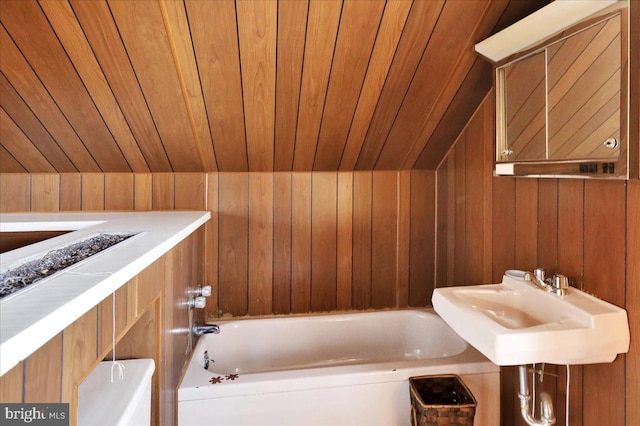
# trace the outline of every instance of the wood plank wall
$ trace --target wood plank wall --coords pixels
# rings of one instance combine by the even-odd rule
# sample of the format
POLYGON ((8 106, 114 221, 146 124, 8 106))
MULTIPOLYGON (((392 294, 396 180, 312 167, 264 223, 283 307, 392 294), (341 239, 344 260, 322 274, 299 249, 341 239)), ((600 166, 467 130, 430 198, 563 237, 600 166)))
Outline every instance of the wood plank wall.
MULTIPOLYGON (((115 292, 115 335, 117 359, 152 358, 156 365, 152 386, 152 424, 170 425, 175 423, 175 391, 186 360, 189 355, 187 334, 174 331, 188 329, 187 311, 183 307, 188 296, 187 290, 194 290, 194 283, 201 282, 203 270, 204 229, 200 228, 155 262, 115 292)), ((112 296, 109 296, 23 361, 0 378, 0 402, 36 402, 46 403, 59 402, 70 403, 71 425, 77 424, 77 398, 78 386, 101 361, 113 359, 112 344, 112 296)), ((32 195, 38 197, 44 193, 32 190, 32 195)), ((2 197, 2 206, 6 207, 6 198, 2 197)))
POLYGON ((209 317, 298 313, 339 310, 421 306, 429 304, 434 281, 435 202, 435 172, 431 171, 367 172, 183 173, 132 174, 128 173, 96 174, 0 174, 0 206, 3 211, 210 209, 214 217, 206 226, 206 281, 215 288, 207 306, 209 317))
MULTIPOLYGON (((506 269, 531 269, 537 266, 568 275, 575 286, 628 310, 632 342, 629 354, 618 356, 614 363, 571 367, 570 406, 570 425, 602 425, 618 426, 640 424, 640 407, 637 402, 640 391, 640 348, 637 337, 640 329, 640 259, 638 255, 640 244, 640 182, 590 180, 513 178, 492 176, 492 163, 494 132, 494 95, 490 93, 470 121, 437 171, 437 241, 436 286, 444 286, 499 282, 506 269)), ((516 371, 512 368, 504 368, 502 376, 502 425, 523 425, 516 395, 516 371)), ((547 371, 558 375, 545 378, 544 389, 554 395, 558 425, 565 425, 565 367, 548 366, 547 371)))

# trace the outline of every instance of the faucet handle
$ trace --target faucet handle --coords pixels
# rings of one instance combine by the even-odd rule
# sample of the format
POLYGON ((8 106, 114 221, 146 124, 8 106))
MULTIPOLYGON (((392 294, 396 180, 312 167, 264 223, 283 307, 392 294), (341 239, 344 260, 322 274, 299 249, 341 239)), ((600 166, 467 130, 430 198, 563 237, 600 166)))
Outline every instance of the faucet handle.
POLYGON ((559 274, 553 276, 551 283, 550 291, 556 294, 561 295, 566 295, 569 287, 569 280, 566 276, 559 274))
POLYGON ((534 270, 534 274, 540 281, 545 282, 546 277, 546 273, 545 269, 541 268, 535 268, 534 270))

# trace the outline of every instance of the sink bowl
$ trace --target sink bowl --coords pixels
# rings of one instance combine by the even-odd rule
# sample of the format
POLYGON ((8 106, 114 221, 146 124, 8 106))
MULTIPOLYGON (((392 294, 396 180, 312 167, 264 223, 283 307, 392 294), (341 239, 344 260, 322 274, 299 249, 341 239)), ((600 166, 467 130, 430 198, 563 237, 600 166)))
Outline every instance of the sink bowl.
POLYGON ((627 315, 625 310, 571 287, 565 296, 559 296, 540 289, 528 281, 505 275, 501 284, 438 288, 434 291, 432 302, 434 309, 455 332, 497 365, 504 366, 539 363, 566 364, 587 364, 613 361, 619 353, 626 353, 629 348, 629 331, 627 315))

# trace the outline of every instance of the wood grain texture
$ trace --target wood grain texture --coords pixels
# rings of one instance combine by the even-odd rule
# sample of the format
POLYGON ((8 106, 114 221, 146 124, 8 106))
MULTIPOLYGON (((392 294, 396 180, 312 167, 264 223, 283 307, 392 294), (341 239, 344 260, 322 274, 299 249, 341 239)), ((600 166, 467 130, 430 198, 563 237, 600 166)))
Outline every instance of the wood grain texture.
POLYGON ((30 210, 30 176, 26 174, 0 174, 0 211, 5 212, 28 211, 30 210))
POLYGON ((291 295, 291 312, 296 313, 309 312, 311 304, 311 243, 312 221, 312 176, 308 173, 292 173, 292 200, 291 259, 291 280, 292 284, 291 295))
POLYGON ((251 173, 249 177, 248 246, 248 256, 249 260, 248 271, 248 296, 249 304, 248 311, 249 315, 264 315, 272 313, 273 295, 273 275, 274 199, 274 182, 272 173, 251 173))
POLYGON ((231 173, 220 175, 219 182, 219 300, 221 312, 236 315, 245 315, 248 311, 248 277, 247 273, 249 265, 248 253, 249 225, 248 221, 249 183, 249 178, 248 174, 231 173))
POLYGON ((81 210, 81 191, 82 185, 81 181, 82 177, 80 174, 60 174, 60 211, 77 211, 81 210))
POLYGON ((195 55, 193 48, 189 25, 184 2, 161 0, 159 4, 171 49, 186 108, 197 149, 205 170, 214 172, 218 168, 208 121, 195 55))
POLYGON ((105 122, 116 144, 129 165, 132 171, 139 172, 150 171, 146 161, 138 145, 98 63, 69 3, 65 2, 59 2, 39 1, 39 4, 62 45, 95 105, 105 122))
POLYGON ((88 210, 95 211, 104 210, 105 206, 105 175, 97 173, 82 173, 81 200, 81 210, 88 210))
POLYGON ((2 142, 2 147, 12 155, 22 167, 28 171, 33 172, 40 170, 44 172, 56 172, 53 166, 7 114, 5 110, 0 107, 0 139, 2 142))
POLYGON ((337 173, 312 173, 312 198, 311 251, 312 262, 311 269, 311 311, 326 311, 335 310, 337 305, 337 173))
POLYGON ((390 69, 383 88, 356 163, 356 170, 372 169, 375 165, 406 93, 441 12, 445 4, 443 0, 436 1, 422 1, 414 2, 408 17, 390 69))
POLYGON ((115 324, 115 335, 118 340, 127 326, 134 323, 129 321, 128 314, 128 304, 135 305, 135 301, 128 298, 129 285, 133 287, 135 280, 131 280, 102 301, 98 304, 97 309, 98 322, 97 329, 97 353, 102 354, 112 349, 114 326, 115 324), (115 293, 115 306, 114 308, 114 295, 115 293), (115 308, 115 321, 113 313, 115 308))
POLYGON ((58 334, 30 356, 24 362, 24 375, 29 379, 24 382, 24 402, 29 402, 52 403, 60 402, 61 398, 62 364, 62 334, 58 334))
POLYGON ((0 173, 27 173, 27 170, 0 144, 0 173))
MULTIPOLYGON (((627 280, 625 298, 625 306, 627 311, 631 336, 637 336, 640 331, 640 291, 640 251, 631 248, 640 246, 640 182, 634 181, 627 184, 626 243, 628 248, 627 255, 626 274, 627 280)), ((626 424, 634 424, 640 422, 640 408, 634 401, 640 400, 640 355, 640 341, 632 337, 629 352, 626 356, 626 424)))
POLYGON ((371 305, 371 298, 372 260, 371 256, 372 244, 372 204, 373 178, 371 172, 356 172, 353 177, 354 194, 353 199, 353 283, 352 298, 353 308, 358 309, 364 309, 371 305))
POLYGON ((131 171, 130 167, 112 136, 89 94, 83 82, 78 75, 38 3, 34 1, 4 3, 0 13, 0 18, 29 63, 74 128, 103 170, 114 171, 131 171))
POLYGON ((218 282, 219 238, 218 240, 219 227, 219 196, 219 178, 217 173, 211 173, 207 175, 206 205, 205 209, 209 210, 211 214, 211 219, 205 224, 204 271, 204 285, 208 285, 212 286, 212 294, 207 300, 207 317, 212 315, 217 317, 219 302, 218 293, 219 287, 218 282))
POLYGON ((411 171, 400 171, 397 177, 398 192, 397 199, 397 245, 396 268, 396 306, 401 307, 407 307, 409 302, 410 262, 411 218, 411 171))
POLYGON ((151 174, 134 174, 134 210, 152 210, 152 188, 153 178, 151 174))
POLYGON ((274 156, 274 171, 285 171, 292 170, 296 135, 300 90, 307 25, 307 17, 309 5, 309 0, 279 2, 278 6, 276 98, 274 156))
POLYGON ((251 1, 238 1, 236 5, 243 86, 243 102, 245 113, 245 124, 249 169, 259 171, 269 171, 274 169, 273 146, 274 148, 276 76, 277 3, 269 0, 255 0, 251 1))
POLYGON ((238 47, 239 46, 235 5, 233 1, 206 2, 195 0, 185 2, 191 30, 191 34, 213 141, 220 171, 248 171, 248 164, 242 96, 242 87, 238 47))
POLYGON ((386 2, 367 3, 363 2, 344 2, 329 79, 326 97, 313 165, 313 170, 337 170, 339 165, 367 69, 386 2))
POLYGON ((23 402, 24 368, 24 363, 20 361, 17 365, 0 377, 0 398, 3 402, 10 403, 19 403, 23 402))
POLYGON ((298 123, 294 156, 293 169, 297 171, 312 170, 326 96, 326 92, 330 74, 341 13, 343 4, 341 0, 313 0, 309 5, 307 30, 298 114, 298 123))
POLYGON ((159 5, 153 2, 126 2, 112 1, 108 4, 130 58, 133 67, 174 171, 186 172, 204 170, 202 153, 194 137, 173 58, 161 11, 159 5))
POLYGON ((132 174, 111 173, 105 175, 104 179, 105 203, 105 210, 133 210, 135 201, 134 175, 132 174))
POLYGON ((372 118, 379 100, 405 26, 413 1, 392 0, 387 1, 378 32, 380 36, 376 38, 367 71, 358 100, 357 106, 351 124, 340 162, 340 170, 353 170, 372 118))
POLYGON ((56 211, 60 209, 60 179, 59 175, 53 174, 33 174, 31 177, 31 211, 56 211))
POLYGON ((353 246, 353 173, 346 172, 337 174, 337 238, 336 248, 337 264, 337 310, 343 310, 350 309, 352 305, 353 246))
MULTIPOLYGON (((78 170, 47 131, 39 120, 4 75, 0 72, 0 104, 7 114, 58 172, 74 172, 78 170)), ((0 140, 4 140, 3 136, 0 140)))
POLYGON ((170 173, 152 174, 152 206, 153 210, 170 210, 174 208, 175 204, 175 175, 170 173))
POLYGON ((435 270, 435 201, 435 173, 427 171, 411 171, 411 224, 410 257, 409 306, 424 306, 429 304, 434 286, 435 270))
POLYGON ((206 206, 206 189, 207 191, 206 182, 207 175, 201 173, 180 173, 175 175, 175 209, 204 210, 206 206))
POLYGON ((164 172, 172 170, 164 145, 161 139, 132 65, 118 29, 108 5, 105 1, 93 1, 89 2, 72 0, 70 2, 76 17, 108 82, 110 87, 145 158, 152 172, 164 172))
POLYGON ((278 314, 291 312, 292 266, 292 174, 287 172, 273 173, 273 279, 273 312, 278 314))
POLYGON ((397 245, 397 212, 397 201, 398 193, 396 172, 381 172, 373 175, 372 205, 372 251, 371 255, 372 269, 371 294, 371 305, 375 308, 387 308, 396 306, 396 295, 397 245))

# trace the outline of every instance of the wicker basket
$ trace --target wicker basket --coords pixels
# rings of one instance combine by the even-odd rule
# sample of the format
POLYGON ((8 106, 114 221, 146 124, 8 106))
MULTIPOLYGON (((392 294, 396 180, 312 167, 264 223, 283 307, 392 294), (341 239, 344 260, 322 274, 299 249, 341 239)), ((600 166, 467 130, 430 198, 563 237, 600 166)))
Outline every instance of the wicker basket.
POLYGON ((472 394, 457 375, 440 375, 436 376, 422 376, 410 378, 411 414, 412 426, 430 426, 451 425, 468 426, 473 425, 476 406, 476 400, 472 394))

